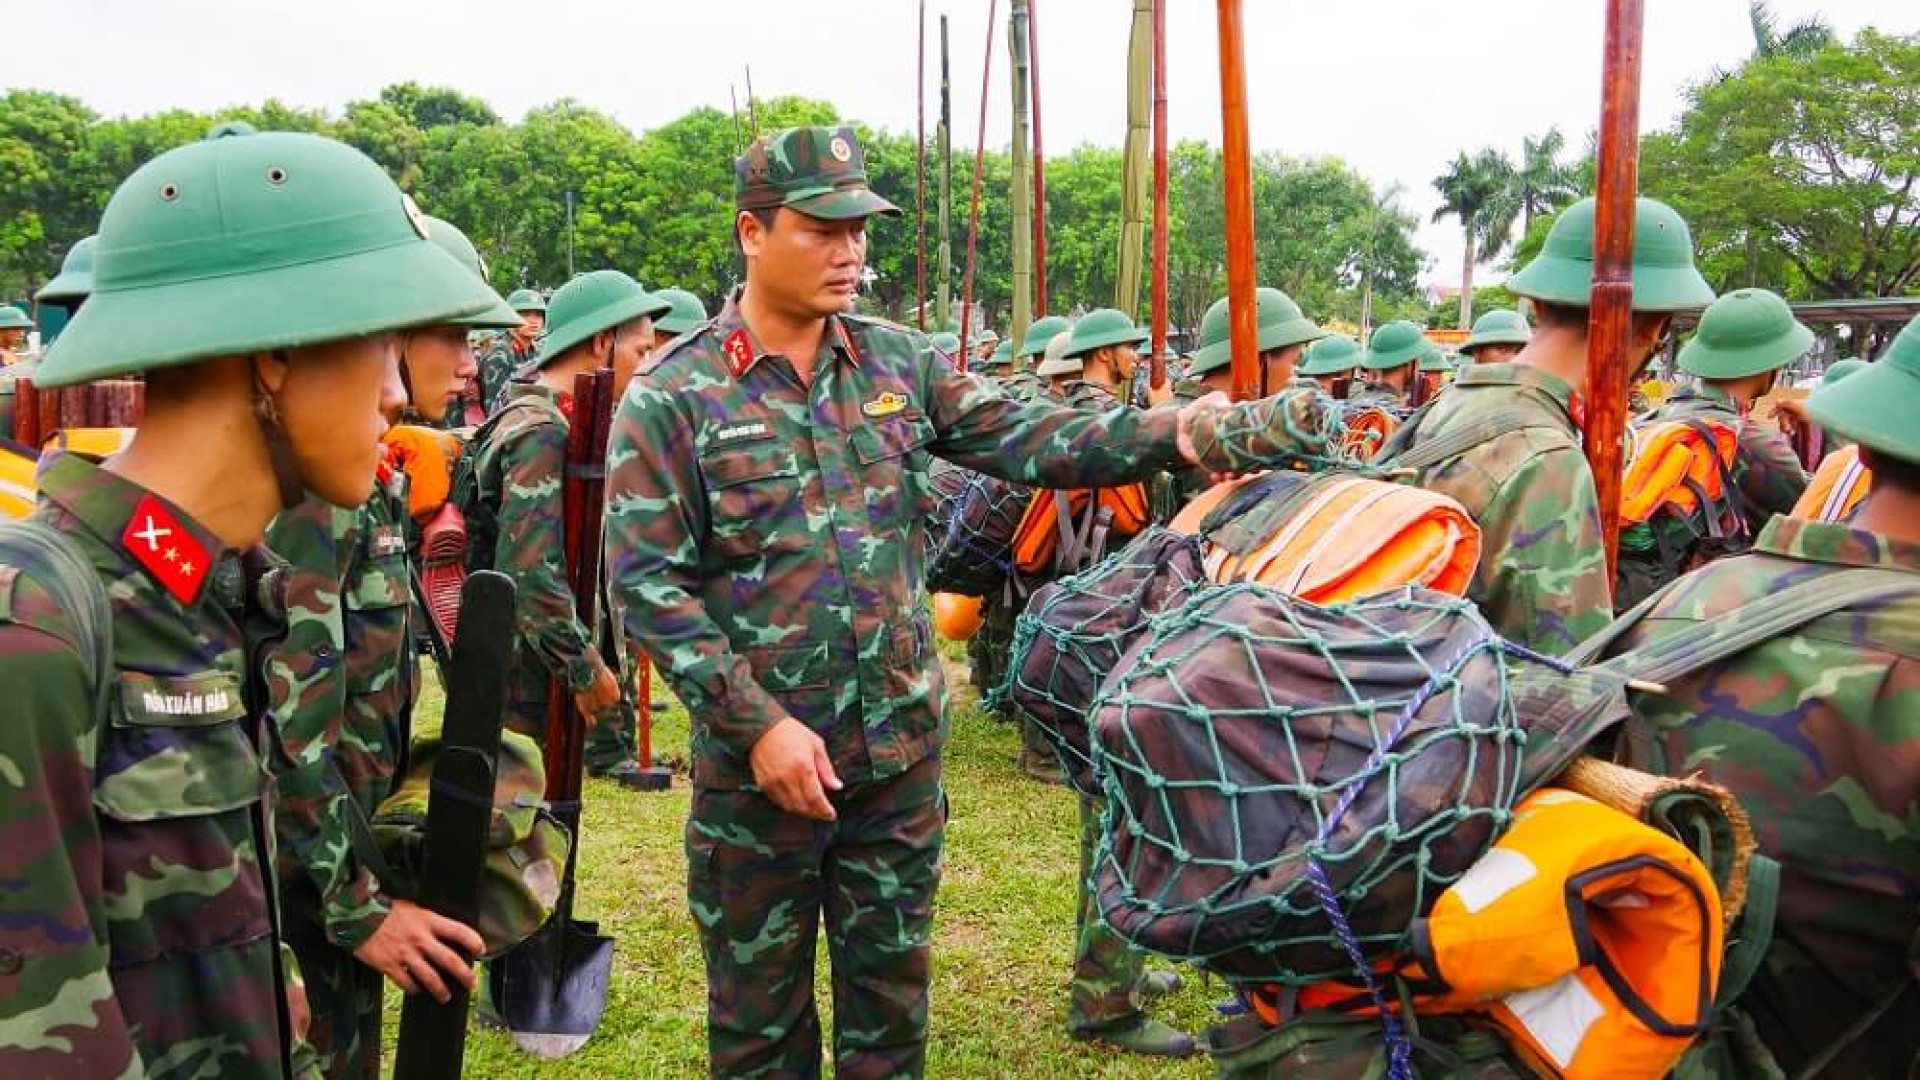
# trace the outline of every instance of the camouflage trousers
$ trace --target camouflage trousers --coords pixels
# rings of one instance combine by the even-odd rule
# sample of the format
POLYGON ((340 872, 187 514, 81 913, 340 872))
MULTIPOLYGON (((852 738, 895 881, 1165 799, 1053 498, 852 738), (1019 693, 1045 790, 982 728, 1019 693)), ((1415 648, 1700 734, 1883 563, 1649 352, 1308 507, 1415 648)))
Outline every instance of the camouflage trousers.
POLYGON ((967 644, 971 683, 983 696, 1002 685, 1007 678, 1015 621, 1019 613, 1018 607, 1005 603, 1001 591, 985 599, 982 625, 967 644))
POLYGON ((1145 957, 1099 919, 1093 867, 1100 836, 1100 819, 1104 800, 1082 796, 1080 802, 1079 856, 1079 895, 1076 913, 1076 946, 1069 995, 1069 1030, 1080 1034, 1127 1025, 1142 1017, 1138 988, 1145 971, 1145 957))
POLYGON ((328 1080, 378 1080, 380 1072, 383 976, 326 938, 316 901, 287 890, 282 892, 282 933, 301 967, 311 1018, 306 1042, 317 1057, 320 1072, 328 1080))
POLYGON ((696 789, 685 835, 690 906, 700 934, 707 972, 710 1073, 715 1078, 753 1077, 759 1080, 811 1080, 821 1073, 821 1028, 814 997, 815 946, 823 916, 830 959, 834 1010, 833 1055, 836 1080, 922 1077, 929 1003, 929 950, 935 892, 939 881, 946 806, 938 758, 928 758, 892 780, 853 786, 831 797, 839 820, 824 823, 785 813, 758 791, 696 789))

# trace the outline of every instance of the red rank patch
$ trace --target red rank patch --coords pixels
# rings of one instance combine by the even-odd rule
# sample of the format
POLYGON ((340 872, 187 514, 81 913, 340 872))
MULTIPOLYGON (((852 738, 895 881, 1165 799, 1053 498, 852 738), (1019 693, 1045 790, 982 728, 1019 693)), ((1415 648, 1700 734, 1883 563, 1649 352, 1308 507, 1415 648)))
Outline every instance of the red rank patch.
POLYGON ((737 330, 724 341, 723 349, 734 377, 738 378, 751 366, 754 358, 753 349, 744 330, 737 330))
POLYGON ((168 508, 156 497, 147 494, 135 507, 121 538, 123 549, 182 604, 190 604, 199 593, 202 583, 213 568, 213 556, 182 526, 168 508))

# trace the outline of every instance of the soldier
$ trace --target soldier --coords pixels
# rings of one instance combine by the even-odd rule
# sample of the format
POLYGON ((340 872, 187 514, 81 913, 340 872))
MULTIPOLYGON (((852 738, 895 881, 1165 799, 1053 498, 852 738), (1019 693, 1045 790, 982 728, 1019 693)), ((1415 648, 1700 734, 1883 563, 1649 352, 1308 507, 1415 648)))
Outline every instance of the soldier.
POLYGON ((654 292, 657 297, 670 305, 669 310, 654 319, 655 336, 653 346, 655 351, 664 349, 674 338, 691 331, 707 320, 708 314, 702 302, 694 293, 678 288, 665 288, 654 292))
POLYGON ((929 335, 929 341, 932 346, 951 361, 955 359, 960 348, 961 343, 957 334, 950 332, 944 331, 929 335))
POLYGON ((1361 388, 1350 393, 1349 402, 1352 409, 1380 408, 1396 416, 1404 415, 1409 409, 1409 400, 1419 361, 1427 350, 1428 342, 1419 326, 1409 321, 1400 320, 1381 325, 1372 334, 1361 364, 1364 373, 1361 388))
POLYGON ((1772 390, 1782 369, 1803 357, 1816 340, 1812 331, 1794 318, 1791 308, 1779 296, 1761 289, 1740 289, 1718 298, 1702 315, 1697 332, 1678 353, 1679 369, 1701 380, 1698 387, 1683 387, 1647 415, 1645 422, 1694 419, 1718 422, 1737 432, 1738 444, 1731 471, 1738 495, 1736 502, 1752 535, 1775 513, 1789 513, 1807 486, 1808 475, 1783 432, 1773 425, 1757 422, 1749 416, 1755 402, 1772 390))
MULTIPOLYGON (((1325 332, 1304 316, 1299 306, 1284 291, 1262 286, 1255 292, 1260 397, 1271 396, 1293 382, 1296 364, 1309 344, 1326 336, 1325 332)), ((1229 300, 1225 296, 1215 301, 1204 314, 1200 325, 1199 342, 1187 377, 1230 370, 1231 353, 1229 300)), ((1230 373, 1226 377, 1230 390, 1230 373)))
POLYGON ((1079 381, 1085 365, 1079 358, 1069 358, 1064 354, 1071 337, 1070 331, 1064 330, 1053 336, 1044 349, 1040 363, 1034 368, 1034 374, 1044 382, 1046 396, 1057 401, 1065 401, 1070 390, 1079 381))
POLYGON ((865 260, 865 218, 898 210, 872 192, 852 128, 791 128, 755 141, 736 162, 736 238, 746 258, 746 282, 713 321, 652 362, 621 402, 610 457, 607 538, 614 604, 624 610, 627 638, 645 647, 691 712, 694 796, 688 827, 689 897, 707 959, 710 1069, 715 1076, 819 1076, 821 1059, 812 981, 817 923, 824 910, 834 986, 834 1074, 842 1079, 922 1076, 928 1003, 928 946, 946 810, 941 777, 945 693, 921 596, 921 531, 928 515, 930 454, 1034 486, 1083 487, 1130 482, 1216 441, 1213 404, 1095 414, 1017 400, 987 380, 958 374, 914 332, 844 312, 865 260))
POLYGON ((1000 343, 1000 338, 996 331, 989 328, 982 331, 977 342, 973 343, 973 354, 972 367, 986 364, 997 353, 1000 343))
MULTIPOLYGON (((456 494, 470 522, 469 569, 494 569, 515 578, 521 631, 509 726, 545 744, 549 680, 558 680, 591 724, 623 700, 619 680, 604 660, 591 629, 580 621, 568 583, 560 536, 564 530, 562 498, 572 381, 576 374, 608 366, 614 371, 616 399, 651 349, 654 317, 671 307, 619 270, 584 273, 555 292, 549 312, 553 316, 538 353, 519 374, 502 406, 474 436, 469 470, 456 485, 456 494)), ((589 760, 590 769, 617 770, 620 761, 589 760)))
POLYGON ((10 693, 0 750, 11 778, 0 790, 12 886, 0 890, 0 1076, 17 1077, 282 1078, 311 1071, 293 1055, 305 1011, 281 954, 272 869, 272 787, 262 763, 272 737, 264 702, 298 690, 260 664, 260 649, 284 631, 285 571, 259 543, 271 518, 311 493, 337 506, 359 506, 372 492, 382 433, 400 405, 394 331, 474 314, 494 302, 489 291, 427 238, 426 221, 378 167, 356 150, 324 138, 222 125, 205 141, 166 152, 134 172, 111 198, 101 221, 93 296, 51 348, 37 377, 51 387, 144 373, 146 408, 129 447, 105 464, 63 453, 45 463, 34 517, 0 537, 0 682, 10 693))
POLYGON ((1338 400, 1344 400, 1345 392, 1352 380, 1352 372, 1360 366, 1364 351, 1353 338, 1336 334, 1318 340, 1309 347, 1299 370, 1301 374, 1313 379, 1316 385, 1323 393, 1338 400))
POLYGON ((1058 400, 1058 394, 1049 376, 1042 375, 1038 368, 1045 362, 1047 346, 1057 337, 1071 329, 1070 321, 1064 316, 1045 316, 1031 322, 1026 335, 1013 350, 1002 380, 1018 395, 1031 399, 1045 396, 1058 400))
POLYGON ((1518 311, 1510 309, 1492 309, 1475 320, 1468 340, 1460 346, 1459 352, 1471 362, 1502 363, 1510 361, 1532 338, 1531 328, 1525 316, 1518 311))
MULTIPOLYGON (((1421 471, 1417 485, 1451 496, 1463 505, 1482 529, 1482 554, 1469 594, 1496 629, 1518 643, 1554 655, 1565 651, 1606 624, 1611 615, 1611 588, 1592 474, 1581 449, 1574 388, 1586 385, 1588 305, 1592 272, 1594 202, 1590 197, 1567 208, 1553 224, 1540 255, 1509 279, 1509 290, 1534 299, 1538 329, 1513 362, 1469 364, 1411 434, 1409 446, 1458 431, 1474 433, 1471 447, 1421 471)), ((1645 198, 1637 200, 1632 278, 1632 330, 1629 368, 1640 368, 1657 352, 1673 313, 1710 302, 1713 291, 1693 266, 1691 239, 1686 224, 1670 207, 1645 198)), ((1418 328, 1396 334, 1418 343, 1418 328)))
POLYGON ((445 427, 474 427, 498 410, 504 401, 516 373, 531 361, 538 349, 540 336, 545 327, 546 299, 536 290, 522 287, 510 294, 507 305, 521 317, 519 324, 505 331, 491 330, 476 333, 474 343, 478 374, 461 385, 461 406, 450 411, 445 427))
POLYGON ((1920 940, 1920 764, 1920 437, 1912 404, 1920 398, 1920 320, 1913 321, 1880 361, 1812 394, 1806 410, 1822 426, 1856 441, 1875 478, 1872 490, 1848 524, 1775 517, 1765 526, 1751 553, 1713 563, 1682 579, 1614 648, 1637 649, 1747 605, 1765 604, 1791 584, 1869 566, 1906 592, 1856 603, 1634 699, 1635 717, 1621 741, 1630 764, 1656 772, 1693 774, 1730 788, 1750 815, 1761 850, 1783 866, 1770 955, 1738 1001, 1785 1074, 1894 1080, 1920 1074, 1920 968, 1914 967, 1920 940))
MULTIPOLYGON (((445 1001, 449 979, 472 987, 471 957, 482 951, 481 937, 463 924, 391 895, 370 866, 361 864, 354 841, 355 818, 366 821, 396 788, 398 771, 406 758, 417 675, 414 659, 407 475, 383 460, 372 497, 356 509, 342 509, 313 496, 275 518, 265 539, 286 563, 288 631, 267 656, 268 671, 279 694, 272 710, 281 748, 271 761, 280 792, 276 805, 277 863, 285 938, 298 958, 315 1018, 307 1037, 328 1080, 375 1080, 379 1076, 383 974, 408 994, 423 990, 445 1001), (313 657, 338 656, 334 665, 315 665, 313 657)), ((475 329, 517 326, 520 317, 495 296, 493 306, 476 314, 408 330, 399 337, 399 376, 411 413, 432 424, 456 405, 459 384, 474 367, 468 334, 475 329)), ((463 233, 446 221, 428 217, 429 236, 485 286, 483 261, 463 233)))
POLYGON ((0 370, 9 367, 23 359, 22 349, 25 345, 27 334, 33 327, 32 321, 20 308, 9 305, 0 305, 0 370))

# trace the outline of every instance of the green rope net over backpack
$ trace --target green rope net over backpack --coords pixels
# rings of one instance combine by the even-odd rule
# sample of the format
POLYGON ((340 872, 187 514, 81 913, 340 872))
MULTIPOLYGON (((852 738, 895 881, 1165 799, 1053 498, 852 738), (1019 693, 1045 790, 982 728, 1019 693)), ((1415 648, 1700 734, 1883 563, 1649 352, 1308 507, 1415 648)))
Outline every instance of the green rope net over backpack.
POLYGON ((1186 604, 1150 619, 1091 703, 1092 759, 1109 805, 1095 871, 1101 914, 1122 936, 1158 954, 1189 961, 1233 980, 1300 985, 1367 975, 1373 963, 1409 949, 1411 922, 1478 859, 1504 830, 1522 790, 1523 730, 1508 683, 1513 659, 1533 656, 1500 639, 1465 599, 1410 589, 1325 609, 1253 583, 1211 587, 1186 604))

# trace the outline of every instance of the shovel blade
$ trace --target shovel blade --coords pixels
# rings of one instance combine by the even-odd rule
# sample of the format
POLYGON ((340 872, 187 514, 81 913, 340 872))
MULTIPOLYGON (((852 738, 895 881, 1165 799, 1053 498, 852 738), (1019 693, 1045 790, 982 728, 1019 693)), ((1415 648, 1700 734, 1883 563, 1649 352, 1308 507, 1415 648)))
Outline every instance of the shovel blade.
POLYGON ((593 1034, 605 1010, 613 956, 613 938, 599 933, 596 923, 573 920, 552 922, 522 945, 488 965, 493 999, 513 1040, 523 1052, 547 1060, 563 1058, 578 1050, 593 1034))

